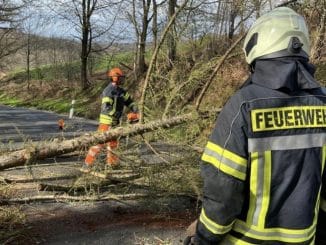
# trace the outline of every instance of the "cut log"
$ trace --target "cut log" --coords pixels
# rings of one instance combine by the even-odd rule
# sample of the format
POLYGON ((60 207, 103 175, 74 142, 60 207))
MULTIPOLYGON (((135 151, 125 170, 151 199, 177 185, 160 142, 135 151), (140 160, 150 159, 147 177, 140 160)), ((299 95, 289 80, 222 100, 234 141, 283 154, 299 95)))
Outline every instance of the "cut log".
MULTIPOLYGON (((149 186, 142 185, 138 185, 130 182, 128 181, 133 180, 141 177, 139 173, 130 172, 129 170, 125 171, 123 170, 119 171, 119 169, 116 174, 116 172, 112 173, 102 173, 94 171, 85 174, 90 174, 101 179, 103 179, 102 181, 98 183, 98 186, 103 187, 107 186, 109 183, 112 187, 112 185, 123 184, 142 188, 146 188, 149 186)), ((75 191, 79 192, 81 191, 85 191, 85 186, 69 185, 64 185, 53 183, 39 183, 38 186, 38 190, 41 191, 51 191, 68 192, 75 191)))
POLYGON ((61 155, 78 150, 82 150, 92 145, 108 142, 109 140, 131 136, 153 131, 160 128, 169 128, 190 121, 196 120, 199 116, 190 113, 183 115, 174 117, 169 119, 153 121, 145 124, 137 124, 126 127, 119 127, 104 133, 97 132, 85 134, 76 138, 59 142, 42 142, 32 147, 3 154, 0 157, 0 170, 18 166, 21 166, 34 160, 61 155))
POLYGON ((74 187, 72 186, 65 186, 57 184, 47 183, 39 183, 38 186, 38 191, 49 191, 66 192, 70 192, 72 190, 77 191, 81 191, 85 190, 85 187, 83 186, 74 187))
POLYGON ((0 205, 5 205, 21 203, 44 202, 68 201, 107 201, 111 200, 115 201, 130 200, 142 198, 144 198, 148 196, 148 194, 138 193, 134 193, 136 194, 126 194, 116 195, 112 194, 104 196, 70 196, 66 194, 60 195, 46 195, 30 197, 21 198, 1 199, 0 201, 0 205))
POLYGON ((15 179, 5 178, 1 176, 0 179, 1 181, 1 178, 4 182, 9 183, 26 183, 42 181, 49 181, 62 180, 73 179, 79 177, 78 175, 64 175, 62 176, 51 177, 41 178, 27 178, 15 179))
POLYGON ((71 196, 67 194, 63 194, 59 195, 55 194, 51 195, 39 195, 30 197, 16 198, 0 199, 0 205, 23 204, 38 202, 60 202, 83 201, 87 202, 88 201, 94 202, 99 201, 114 201, 121 202, 125 204, 129 204, 122 201, 133 200, 137 200, 147 198, 158 198, 163 197, 167 198, 168 196, 175 198, 177 195, 177 198, 189 198, 193 200, 198 200, 197 197, 186 193, 177 193, 168 195, 164 194, 156 194, 156 195, 144 193, 130 193, 128 194, 110 194, 106 195, 86 196, 71 196))
POLYGON ((107 179, 108 176, 107 173, 104 173, 96 171, 91 171, 87 173, 84 174, 89 174, 96 177, 103 179, 107 179))
POLYGON ((108 172, 91 171, 87 173, 84 174, 89 174, 98 178, 103 179, 109 180, 113 182, 122 182, 135 179, 138 178, 140 178, 141 175, 138 173, 131 173, 125 172, 127 173, 120 172, 122 173, 108 172))

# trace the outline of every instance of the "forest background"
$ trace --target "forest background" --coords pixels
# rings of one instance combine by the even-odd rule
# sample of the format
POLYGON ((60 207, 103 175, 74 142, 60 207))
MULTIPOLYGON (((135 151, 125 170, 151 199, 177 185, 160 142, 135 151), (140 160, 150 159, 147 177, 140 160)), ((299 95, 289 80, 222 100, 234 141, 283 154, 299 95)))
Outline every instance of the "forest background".
POLYGON ((176 150, 186 147, 187 157, 173 164, 173 171, 169 171, 169 176, 162 174, 163 169, 157 169, 151 183, 164 188, 167 193, 186 192, 200 198, 199 161, 201 153, 214 124, 219 110, 232 94, 242 85, 249 73, 242 49, 242 41, 250 25, 261 15, 278 6, 289 6, 304 16, 309 27, 311 40, 311 61, 316 67, 316 77, 322 85, 326 85, 326 48, 325 44, 326 0, 281 1, 267 0, 127 0, 63 0, 59 1, 9 0, 0 0, 0 104, 36 108, 67 114, 71 107, 71 101, 75 100, 74 108, 76 116, 84 117, 97 120, 100 109, 100 94, 108 83, 106 70, 118 66, 123 69, 127 77, 124 86, 139 104, 141 112, 141 122, 149 122, 195 112, 206 116, 166 131, 160 130, 145 135, 139 140, 148 143, 161 141, 173 145, 176 150))
POLYGON ((253 21, 261 15, 278 6, 288 6, 293 8, 305 17, 310 28, 311 40, 311 62, 317 66, 317 77, 323 84, 325 77, 322 69, 325 53, 325 0, 306 1, 238 0, 233 1, 217 0, 187 0, 183 1, 171 0, 160 1, 152 0, 126 0, 110 1, 106 0, 34 1, 30 0, 18 1, 2 0, 0 4, 0 52, 1 86, 6 86, 1 89, 0 102, 6 104, 29 106, 61 112, 68 112, 72 98, 76 100, 76 111, 78 115, 96 119, 99 111, 99 97, 101 90, 108 84, 104 73, 112 67, 119 66, 127 73, 127 81, 125 85, 140 103, 145 120, 149 120, 176 115, 186 110, 201 109, 205 111, 220 107, 244 80, 248 73, 241 47, 241 41, 253 21))

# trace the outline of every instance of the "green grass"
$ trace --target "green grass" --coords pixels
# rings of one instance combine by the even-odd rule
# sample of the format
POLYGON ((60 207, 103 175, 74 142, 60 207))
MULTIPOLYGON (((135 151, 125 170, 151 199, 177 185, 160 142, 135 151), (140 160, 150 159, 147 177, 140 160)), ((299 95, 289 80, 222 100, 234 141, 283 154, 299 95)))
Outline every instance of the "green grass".
POLYGON ((11 106, 18 106, 23 104, 23 101, 21 99, 10 97, 3 93, 1 94, 0 95, 0 104, 3 104, 11 106))
POLYGON ((42 99, 36 99, 32 101, 25 101, 22 99, 15 98, 9 97, 3 94, 0 97, 0 104, 1 104, 18 107, 19 106, 24 106, 31 107, 53 111, 60 113, 64 112, 68 112, 70 108, 70 99, 68 102, 65 98, 59 99, 61 98, 55 99, 50 99, 46 100, 42 99))
MULTIPOLYGON (((80 67, 80 63, 78 62, 75 62, 67 64, 47 65, 46 65, 30 69, 30 79, 33 80, 37 80, 50 81, 63 79, 66 80, 73 80, 78 78, 79 77, 80 67)), ((9 75, 12 77, 17 81, 26 81, 27 79, 27 74, 26 70, 18 70, 14 71, 9 75)))
POLYGON ((133 59, 133 57, 134 53, 130 51, 128 52, 124 52, 112 55, 109 55, 103 56, 97 59, 97 60, 94 67, 95 69, 95 71, 100 71, 107 70, 113 67, 120 66, 121 66, 120 63, 129 64, 133 59))
POLYGON ((51 111, 60 112, 58 113, 68 112, 70 108, 70 101, 65 100, 67 99, 62 99, 58 98, 57 99, 53 99, 34 101, 36 102, 31 103, 31 105, 37 108, 42 109, 46 109, 51 111))
MULTIPOLYGON (((134 63, 133 62, 134 56, 134 52, 130 51, 125 51, 127 52, 121 52, 116 54, 103 56, 96 59, 96 61, 94 67, 95 71, 105 71, 114 67, 120 67, 124 68, 121 65, 121 63, 127 65, 131 66, 130 64, 134 63)), ((152 52, 149 48, 148 50, 145 54, 145 58, 148 62, 151 57, 152 52)))

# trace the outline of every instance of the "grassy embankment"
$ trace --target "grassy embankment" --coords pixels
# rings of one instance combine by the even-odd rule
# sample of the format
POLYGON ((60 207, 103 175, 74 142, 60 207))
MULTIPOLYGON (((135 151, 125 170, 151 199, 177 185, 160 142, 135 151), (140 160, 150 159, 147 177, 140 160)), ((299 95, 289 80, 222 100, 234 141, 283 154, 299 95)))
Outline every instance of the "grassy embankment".
POLYGON ((97 107, 99 95, 107 83, 104 73, 108 67, 118 66, 119 62, 124 63, 131 59, 131 53, 126 52, 122 54, 116 55, 113 60, 105 56, 97 60, 93 67, 94 76, 90 77, 91 87, 86 91, 82 91, 78 83, 79 77, 79 63, 75 62, 71 64, 64 64, 53 66, 52 65, 39 67, 30 70, 30 82, 27 81, 27 76, 25 70, 12 71, 7 77, 0 81, 0 103, 6 105, 15 106, 30 107, 52 111, 60 113, 68 113, 70 108, 72 99, 76 99, 75 111, 76 115, 91 118, 96 118, 98 111, 97 107), (98 72, 102 75, 97 81, 98 72))

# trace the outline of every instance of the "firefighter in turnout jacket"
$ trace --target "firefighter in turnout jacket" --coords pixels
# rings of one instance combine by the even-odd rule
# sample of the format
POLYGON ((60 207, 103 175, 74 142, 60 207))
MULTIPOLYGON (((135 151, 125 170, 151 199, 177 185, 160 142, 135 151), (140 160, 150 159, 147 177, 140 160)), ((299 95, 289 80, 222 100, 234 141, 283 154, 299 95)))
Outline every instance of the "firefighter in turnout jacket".
MULTIPOLYGON (((129 123, 133 123, 138 121, 138 108, 136 104, 132 99, 129 93, 119 86, 122 85, 124 81, 125 77, 123 73, 120 68, 114 68, 108 71, 107 75, 110 80, 110 84, 105 88, 102 94, 102 99, 101 112, 100 114, 98 131, 104 132, 118 125, 123 112, 124 106, 128 107, 131 112, 127 115, 129 123)), ((107 150, 107 165, 112 166, 118 166, 118 156, 111 151, 116 149, 118 145, 118 140, 112 140, 104 144, 99 144, 90 148, 87 155, 85 159, 85 163, 81 170, 85 172, 89 172, 95 160, 97 155, 104 146, 107 150)))
POLYGON ((307 27, 303 18, 288 7, 279 7, 260 17, 249 30, 244 43, 245 58, 251 69, 251 76, 237 93, 230 98, 219 115, 214 129, 209 139, 202 157, 201 173, 204 181, 202 209, 197 224, 195 234, 186 238, 185 244, 310 244, 321 244, 320 240, 325 236, 326 186, 324 168, 326 156, 326 90, 313 78, 314 68, 308 62, 310 45, 307 27))

